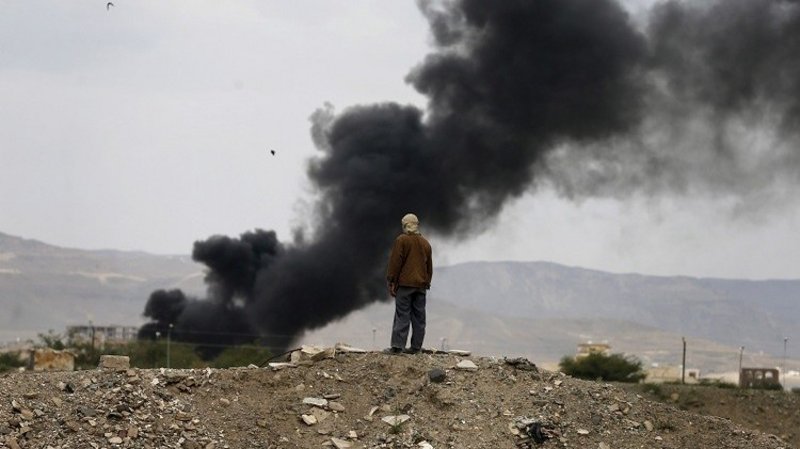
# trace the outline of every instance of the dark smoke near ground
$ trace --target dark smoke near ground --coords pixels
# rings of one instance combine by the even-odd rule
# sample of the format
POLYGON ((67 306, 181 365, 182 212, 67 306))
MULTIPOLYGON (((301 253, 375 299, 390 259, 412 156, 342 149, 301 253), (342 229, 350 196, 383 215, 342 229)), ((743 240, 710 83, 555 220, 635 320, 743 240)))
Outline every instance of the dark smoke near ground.
POLYGON ((800 115, 800 3, 786 0, 724 0, 695 2, 662 2, 652 9, 647 26, 638 29, 623 8, 613 0, 545 0, 490 2, 480 0, 420 4, 430 23, 435 50, 407 75, 407 81, 430 100, 426 109, 389 103, 351 107, 337 116, 330 107, 313 114, 312 138, 323 154, 310 162, 308 176, 319 192, 311 234, 282 246, 271 232, 258 231, 235 239, 216 237, 195 244, 194 258, 208 266, 208 299, 187 299, 178 291, 159 291, 152 294, 144 314, 154 321, 142 330, 145 336, 172 323, 182 339, 213 329, 215 342, 236 343, 245 334, 258 334, 270 348, 284 349, 306 330, 318 328, 374 301, 386 299, 383 275, 386 255, 404 214, 412 210, 421 217, 423 231, 460 238, 489 226, 508 200, 547 184, 568 197, 654 195, 664 192, 747 195, 774 190, 784 183, 796 184, 800 178, 798 142, 800 115))

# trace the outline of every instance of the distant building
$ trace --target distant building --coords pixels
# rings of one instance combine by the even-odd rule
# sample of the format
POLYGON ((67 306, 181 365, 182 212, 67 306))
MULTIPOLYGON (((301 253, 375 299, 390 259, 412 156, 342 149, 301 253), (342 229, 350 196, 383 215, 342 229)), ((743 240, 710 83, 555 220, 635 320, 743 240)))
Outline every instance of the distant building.
POLYGON ((741 368, 739 375, 739 386, 742 388, 761 388, 780 385, 779 378, 779 370, 774 368, 741 368))
POLYGON ((83 325, 67 326, 66 332, 68 340, 71 344, 93 344, 96 348, 101 348, 107 345, 123 344, 137 339, 138 327, 134 326, 107 325, 103 326, 83 325))
POLYGON ((606 343, 594 343, 590 341, 589 342, 577 344, 577 348, 576 359, 584 357, 594 353, 598 353, 604 355, 609 355, 611 350, 611 346, 606 343))
MULTIPOLYGON (((646 369, 646 382, 651 383, 677 382, 681 381, 681 366, 654 366, 646 369)), ((688 384, 698 383, 700 379, 700 370, 696 368, 687 368, 684 372, 684 382, 688 384)))

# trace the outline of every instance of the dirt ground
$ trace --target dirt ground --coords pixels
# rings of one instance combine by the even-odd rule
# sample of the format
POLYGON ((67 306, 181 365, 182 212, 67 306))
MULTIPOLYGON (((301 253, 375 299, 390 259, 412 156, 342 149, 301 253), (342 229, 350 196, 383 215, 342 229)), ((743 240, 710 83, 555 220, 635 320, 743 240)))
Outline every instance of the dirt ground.
POLYGON ((636 387, 646 399, 661 401, 684 410, 688 410, 699 414, 717 416, 729 419, 737 424, 779 436, 795 447, 800 447, 800 394, 782 391, 746 390, 735 388, 719 388, 699 386, 661 385, 654 388, 647 386, 636 387))
POLYGON ((389 355, 380 353, 338 353, 335 357, 293 366, 215 370, 151 370, 131 369, 44 373, 16 372, 0 376, 0 448, 206 448, 437 448, 585 448, 596 449, 645 448, 792 448, 779 437, 759 432, 757 428, 796 439, 797 401, 784 404, 783 397, 745 393, 735 399, 697 392, 698 406, 683 402, 662 403, 633 388, 571 379, 559 373, 543 371, 524 360, 466 357, 450 354, 389 355), (729 419, 696 414, 703 411, 723 416, 716 407, 743 408, 729 419), (765 424, 786 415, 785 426, 765 424), (749 420, 754 412, 770 419, 749 420))

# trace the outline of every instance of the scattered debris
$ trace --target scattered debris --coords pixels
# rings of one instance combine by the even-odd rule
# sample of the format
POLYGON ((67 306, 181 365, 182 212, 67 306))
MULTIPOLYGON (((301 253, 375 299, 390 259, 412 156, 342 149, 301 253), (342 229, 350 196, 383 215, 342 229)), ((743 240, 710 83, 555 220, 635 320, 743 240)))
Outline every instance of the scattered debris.
POLYGON ((613 385, 586 382, 538 369, 523 359, 468 358, 446 353, 431 353, 415 357, 388 357, 377 353, 355 351, 340 345, 333 353, 324 348, 306 349, 302 363, 255 368, 177 370, 116 368, 90 371, 6 373, 0 376, 0 449, 126 448, 234 449, 265 446, 295 448, 379 449, 383 448, 424 449, 515 447, 529 449, 544 447, 585 447, 591 449, 608 449, 619 447, 725 447, 733 449, 772 449, 792 447, 776 437, 763 435, 723 419, 690 414, 670 405, 652 402, 613 385), (441 367, 462 365, 451 372, 441 367))

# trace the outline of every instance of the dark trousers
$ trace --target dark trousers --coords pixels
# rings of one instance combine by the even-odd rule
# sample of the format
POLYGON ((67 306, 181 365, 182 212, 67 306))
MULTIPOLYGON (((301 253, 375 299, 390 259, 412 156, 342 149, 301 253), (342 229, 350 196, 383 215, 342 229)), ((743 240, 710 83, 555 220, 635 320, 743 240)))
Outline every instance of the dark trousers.
POLYGON ((395 299, 396 308, 393 325, 391 341, 391 346, 395 348, 405 348, 410 326, 412 329, 412 334, 410 347, 417 350, 421 349, 425 335, 426 317, 426 293, 425 289, 409 287, 398 287, 395 299))

